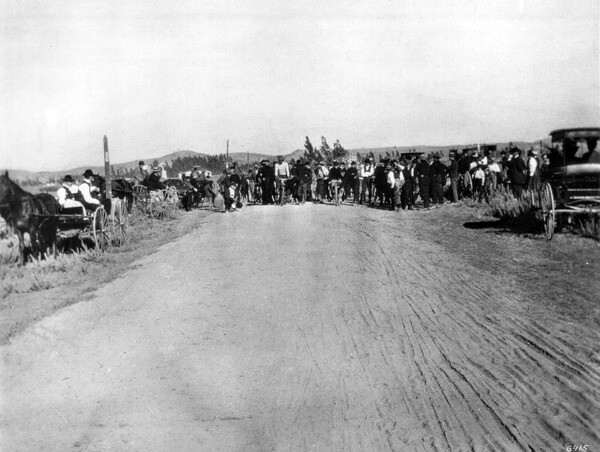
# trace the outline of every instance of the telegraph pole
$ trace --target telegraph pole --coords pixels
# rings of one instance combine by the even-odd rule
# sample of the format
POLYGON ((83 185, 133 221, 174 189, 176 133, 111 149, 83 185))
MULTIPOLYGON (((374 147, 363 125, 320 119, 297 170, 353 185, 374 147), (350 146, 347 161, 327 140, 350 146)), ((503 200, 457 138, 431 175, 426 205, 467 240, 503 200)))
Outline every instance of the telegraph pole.
POLYGON ((104 157, 105 179, 105 194, 106 198, 111 199, 112 197, 111 173, 110 164, 107 135, 105 135, 103 139, 104 147, 104 157))

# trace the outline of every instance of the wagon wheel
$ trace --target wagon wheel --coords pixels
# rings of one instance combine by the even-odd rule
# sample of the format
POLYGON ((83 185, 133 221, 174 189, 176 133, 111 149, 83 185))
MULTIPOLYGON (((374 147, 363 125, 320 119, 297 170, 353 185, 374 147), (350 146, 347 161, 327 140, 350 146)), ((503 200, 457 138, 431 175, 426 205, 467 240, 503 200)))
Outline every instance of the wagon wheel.
POLYGON ((147 187, 140 185, 135 185, 133 188, 134 203, 136 207, 141 210, 145 210, 148 206, 149 197, 147 187))
POLYGON ((165 194, 164 211, 165 216, 169 218, 173 218, 181 203, 179 195, 175 187, 171 187, 166 190, 165 194))
POLYGON ((112 220, 113 244, 117 246, 121 246, 126 243, 128 236, 129 217, 126 210, 126 205, 119 199, 117 203, 116 201, 113 206, 112 220))
POLYGON ((93 214, 92 218, 93 230, 93 236, 94 242, 97 248, 103 251, 107 249, 111 241, 112 232, 111 230, 111 226, 108 215, 103 207, 99 207, 93 214))
POLYGON ((529 189, 530 200, 530 204, 532 208, 537 209, 535 208, 540 208, 538 201, 541 197, 535 190, 531 189, 530 191, 529 189))
POLYGON ((556 214, 555 209, 554 198, 550 184, 545 182, 540 190, 539 202, 542 213, 545 233, 547 240, 551 240, 554 234, 556 214))
POLYGON ((463 192, 463 196, 472 196, 473 192, 473 187, 472 180, 471 176, 469 172, 465 172, 463 175, 463 181, 464 187, 463 192))
POLYGON ((163 202, 159 200, 152 199, 148 204, 147 208, 147 212, 150 217, 154 219, 161 219, 164 213, 163 210, 163 202))

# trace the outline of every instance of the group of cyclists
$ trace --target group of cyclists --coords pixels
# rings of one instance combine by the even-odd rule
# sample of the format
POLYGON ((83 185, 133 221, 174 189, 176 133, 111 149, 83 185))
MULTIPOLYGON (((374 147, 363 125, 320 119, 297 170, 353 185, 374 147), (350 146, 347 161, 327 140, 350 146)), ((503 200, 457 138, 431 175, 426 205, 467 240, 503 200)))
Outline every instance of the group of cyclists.
MULTIPOLYGON (((289 164, 282 155, 272 162, 265 158, 244 172, 235 162, 224 169, 222 175, 214 179, 210 171, 195 167, 186 178, 198 193, 214 206, 220 194, 223 198, 225 211, 234 211, 246 202, 260 203, 267 205, 292 203, 303 204, 307 202, 340 204, 363 205, 392 210, 413 210, 419 197, 423 208, 428 209, 448 203, 457 203, 461 197, 469 196, 480 200, 502 186, 512 190, 515 197, 520 197, 524 188, 534 189, 539 182, 539 174, 548 163, 547 156, 538 156, 533 150, 529 150, 527 161, 523 160, 520 148, 510 148, 495 159, 487 151, 482 155, 477 151, 467 152, 453 151, 449 153, 450 165, 442 163, 440 154, 433 153, 412 158, 382 158, 376 163, 369 157, 360 162, 339 160, 313 162, 303 158, 289 164)), ((150 169, 145 181, 149 189, 160 189, 160 167, 150 169)))

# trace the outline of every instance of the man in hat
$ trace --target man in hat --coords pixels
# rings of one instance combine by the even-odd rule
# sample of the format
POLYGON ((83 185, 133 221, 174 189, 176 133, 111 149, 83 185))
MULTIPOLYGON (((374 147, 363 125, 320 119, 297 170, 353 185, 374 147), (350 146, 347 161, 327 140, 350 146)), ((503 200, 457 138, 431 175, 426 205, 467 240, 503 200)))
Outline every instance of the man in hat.
POLYGON ((413 210, 414 202, 414 183, 415 175, 414 164, 409 160, 403 160, 402 165, 403 169, 401 170, 404 179, 404 183, 401 188, 401 192, 400 196, 401 202, 401 206, 403 210, 413 210))
POLYGON ((71 175, 66 175, 63 181, 62 186, 58 189, 57 193, 58 201, 62 209, 76 207, 83 208, 83 204, 78 200, 83 198, 79 191, 78 187, 75 183, 71 175))
POLYGON ((94 175, 91 169, 87 169, 83 175, 84 180, 78 187, 82 197, 80 201, 83 205, 88 211, 94 211, 101 205, 100 201, 92 196, 92 193, 97 194, 101 191, 99 188, 93 185, 94 175))
POLYGON ((145 180, 147 176, 151 173, 151 169, 149 165, 146 165, 144 161, 139 161, 138 166, 139 168, 141 181, 145 180))
POLYGON ((527 153, 527 177, 526 186, 529 191, 538 191, 540 184, 539 163, 534 151, 533 148, 530 148, 527 153))
POLYGON ((194 166, 190 174, 190 181, 191 185, 198 189, 201 189, 201 184, 203 176, 202 171, 201 171, 199 166, 194 166))
POLYGON ((513 158, 508 163, 508 176, 510 180, 512 191, 515 198, 521 198, 524 186, 526 182, 527 168, 521 156, 522 152, 518 147, 513 147, 512 152, 513 158))
POLYGON ((318 165, 315 172, 317 185, 316 192, 317 190, 316 202, 323 203, 326 196, 327 186, 327 182, 329 174, 329 171, 325 164, 326 163, 322 161, 317 164, 318 165))
POLYGON ((423 207, 426 209, 430 209, 429 202, 430 170, 430 166, 425 155, 426 154, 421 154, 419 163, 416 166, 415 171, 418 181, 419 189, 419 193, 423 203, 423 207))
POLYGON ((374 198, 370 204, 374 205, 379 199, 379 206, 383 206, 385 201, 387 180, 387 173, 386 168, 389 164, 389 159, 383 159, 374 167, 373 181, 375 188, 375 194, 374 198))
MULTIPOLYGON (((333 160, 333 166, 329 172, 329 184, 332 190, 337 189, 337 199, 333 200, 338 203, 341 196, 340 190, 341 192, 343 176, 339 160, 333 160)), ((335 196, 335 191, 332 195, 335 196)))
POLYGON ((276 179, 280 205, 283 205, 285 202, 285 183, 290 177, 290 169, 288 164, 285 160, 283 156, 277 156, 278 162, 274 166, 275 175, 276 179))
POLYGON ((313 174, 311 169, 310 162, 307 160, 302 166, 298 168, 298 175, 301 181, 299 188, 299 195, 300 201, 303 205, 305 203, 311 192, 312 178, 313 174))
POLYGON ((349 198, 351 192, 353 193, 354 203, 355 207, 358 203, 359 199, 359 184, 360 184, 357 166, 355 161, 352 161, 344 176, 344 190, 346 198, 349 198))
POLYGON ((437 152, 433 154, 433 160, 430 167, 431 169, 430 175, 433 191, 432 190, 433 204, 441 206, 444 204, 443 187, 445 183, 445 177, 446 169, 445 165, 440 162, 441 155, 437 152))
POLYGON ((454 153, 450 153, 449 157, 451 163, 447 170, 449 175, 452 194, 452 202, 457 204, 458 200, 458 178, 459 172, 458 168, 459 166, 456 160, 456 156, 454 153))
POLYGON ((263 206, 273 202, 272 197, 273 174, 272 167, 268 164, 270 163, 268 159, 262 159, 260 163, 261 165, 257 172, 256 178, 256 182, 260 185, 262 193, 262 200, 263 206))
POLYGON ((372 158, 366 158, 363 166, 360 173, 361 185, 361 190, 359 203, 368 202, 370 205, 371 201, 373 188, 374 176, 374 167, 372 158))

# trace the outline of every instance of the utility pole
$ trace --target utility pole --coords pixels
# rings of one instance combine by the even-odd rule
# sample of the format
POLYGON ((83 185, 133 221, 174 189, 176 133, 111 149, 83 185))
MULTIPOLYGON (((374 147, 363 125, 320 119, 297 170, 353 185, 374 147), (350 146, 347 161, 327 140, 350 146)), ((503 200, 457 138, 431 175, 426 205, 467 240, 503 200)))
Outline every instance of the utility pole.
POLYGON ((111 173, 110 167, 110 163, 108 145, 107 136, 105 135, 103 139, 104 147, 104 157, 105 179, 105 194, 106 198, 111 199, 112 197, 111 173))
POLYGON ((227 140, 226 155, 226 168, 229 168, 229 140, 227 140))

